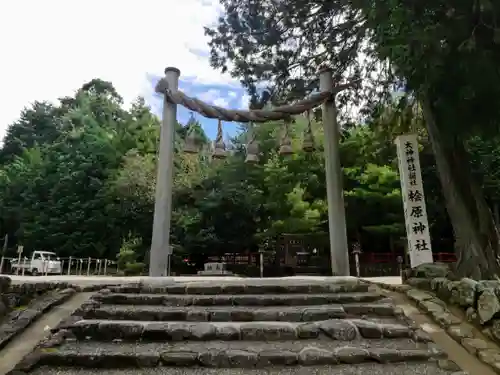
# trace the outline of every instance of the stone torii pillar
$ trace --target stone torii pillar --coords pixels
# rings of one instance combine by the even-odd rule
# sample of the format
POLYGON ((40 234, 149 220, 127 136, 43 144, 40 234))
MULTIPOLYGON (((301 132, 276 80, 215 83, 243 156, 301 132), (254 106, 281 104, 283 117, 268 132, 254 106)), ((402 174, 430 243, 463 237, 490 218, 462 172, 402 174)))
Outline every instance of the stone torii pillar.
MULTIPOLYGON (((324 144, 327 198, 328 204, 329 237, 331 260, 331 267, 333 275, 344 276, 350 276, 349 257, 346 224, 345 207, 344 202, 342 177, 342 171, 339 152, 340 136, 340 131, 337 120, 337 109, 335 103, 335 95, 329 100, 325 101, 322 106, 322 114, 324 133, 324 144)), ((332 71, 329 69, 322 69, 320 72, 320 91, 324 92, 333 91, 334 85, 332 71)))
MULTIPOLYGON (((169 262, 171 250, 170 243, 170 234, 172 203, 173 164, 175 125, 177 120, 177 105, 169 101, 166 94, 163 97, 163 111, 160 135, 159 155, 157 162, 157 174, 154 213, 152 239, 150 253, 149 275, 154 277, 169 276, 170 271, 169 262)), ((180 73, 179 69, 171 67, 165 68, 165 79, 170 89, 177 90, 180 73)))

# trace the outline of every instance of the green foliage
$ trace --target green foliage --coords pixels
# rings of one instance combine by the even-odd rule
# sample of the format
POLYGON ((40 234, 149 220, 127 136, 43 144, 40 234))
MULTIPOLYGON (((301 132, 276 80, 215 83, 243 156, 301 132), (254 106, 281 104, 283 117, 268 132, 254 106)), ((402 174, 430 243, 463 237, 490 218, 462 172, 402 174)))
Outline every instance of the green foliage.
POLYGON ((285 201, 289 207, 289 216, 283 219, 274 221, 271 226, 270 231, 275 234, 286 233, 310 233, 318 230, 323 221, 322 220, 327 212, 326 204, 323 200, 317 199, 310 203, 304 200, 304 197, 306 193, 305 189, 297 185, 292 191, 285 195, 285 201))
POLYGON ((154 187, 155 166, 154 162, 159 124, 157 117, 152 114, 142 99, 138 99, 127 112, 121 107, 122 101, 110 83, 94 80, 82 87, 74 97, 62 98, 59 106, 49 106, 36 103, 21 114, 21 119, 10 126, 2 151, 4 163, 0 171, 1 234, 9 233, 10 249, 17 243, 22 243, 28 251, 39 249, 56 251, 60 256, 85 256, 114 258, 124 237, 130 232, 138 233, 148 241, 153 200, 150 192, 154 187), (138 219, 146 222, 147 230, 136 223, 138 219), (13 146, 21 147, 20 151, 13 146))
POLYGON ((379 212, 379 215, 364 217, 360 223, 361 216, 353 216, 349 217, 348 224, 350 228, 360 229, 380 235, 393 235, 397 237, 404 235, 404 224, 401 219, 403 215, 402 208, 399 176, 395 170, 388 166, 380 166, 372 164, 368 164, 362 167, 345 168, 346 183, 347 187, 345 195, 346 201, 349 211, 354 212, 361 210, 367 210, 372 213, 379 212))
POLYGON ((21 156, 24 150, 55 141, 61 135, 62 121, 57 107, 45 102, 35 102, 31 107, 23 110, 20 116, 20 119, 9 127, 3 141, 2 149, 0 151, 0 165, 5 164, 10 161, 13 161, 16 156, 21 156))
MULTIPOLYGON (((123 109, 121 99, 109 83, 94 80, 76 93, 75 97, 61 99, 60 105, 51 107, 51 119, 42 111, 27 108, 22 115, 29 113, 31 123, 19 121, 11 126, 2 152, 5 157, 0 172, 0 236, 9 233, 9 248, 12 253, 17 244, 23 244, 27 251, 41 249, 55 251, 59 256, 116 258, 121 272, 128 275, 146 273, 154 207, 159 121, 140 98, 127 110, 123 109), (30 127, 43 129, 37 122, 59 125, 41 130, 36 140, 29 140, 30 127), (16 149, 17 137, 24 139, 21 149, 16 149)), ((253 251, 284 233, 296 234, 323 233, 328 231, 328 220, 323 150, 324 136, 321 122, 312 123, 317 150, 308 154, 301 150, 302 135, 307 125, 306 117, 298 116, 290 129, 294 154, 285 157, 278 154, 281 123, 269 123, 253 128, 262 153, 258 165, 245 164, 243 147, 250 134, 246 126, 231 142, 232 151, 226 160, 210 160, 206 137, 193 117, 189 125, 196 129, 201 152, 197 155, 182 154, 183 138, 188 128, 180 124, 176 127, 173 205, 171 239, 176 248, 177 264, 185 257, 200 265, 209 256, 232 252, 253 251)), ((393 138, 410 126, 391 115, 397 108, 388 107, 374 115, 367 125, 352 125, 343 132, 340 152, 344 169, 344 184, 348 234, 351 239, 361 240, 368 251, 378 250, 387 251, 388 245, 403 236, 404 226, 393 138)), ((427 195, 430 206, 432 228, 438 228, 438 238, 448 225, 443 207, 435 193, 439 188, 426 134, 422 132, 422 165, 427 195)), ((496 144, 472 139, 469 146, 478 156, 478 168, 487 171, 497 168, 495 156, 496 144)), ((496 186, 496 173, 491 173, 490 186, 496 186)), ((490 194, 493 200, 499 194, 492 188, 490 194)))
POLYGON ((123 241, 123 242, 119 252, 117 255, 117 260, 118 270, 122 272, 126 276, 134 276, 142 274, 144 272, 145 264, 137 261, 138 256, 137 251, 141 244, 141 239, 130 236, 123 241))
MULTIPOLYGON (((401 130, 424 123, 436 160, 437 174, 433 171, 427 175, 439 176, 447 211, 456 236, 456 249, 459 256, 457 270, 461 275, 490 278, 500 273, 500 238, 483 193, 476 178, 491 161, 478 161, 474 152, 481 152, 473 140, 497 136, 500 123, 500 71, 497 66, 500 55, 500 4, 490 1, 464 1, 438 0, 415 3, 399 0, 335 0, 328 2, 321 0, 296 0, 286 2, 225 0, 222 5, 224 10, 216 25, 205 30, 210 40, 212 66, 239 78, 257 102, 259 98, 274 102, 303 96, 318 87, 317 72, 323 63, 333 69, 335 81, 363 78, 361 87, 339 94, 337 101, 343 109, 348 109, 352 103, 361 107, 360 113, 370 118, 389 120, 401 130), (256 86, 265 81, 269 86, 263 94, 256 86), (470 172, 471 156, 475 173, 470 172)), ((381 156, 380 151, 389 149, 383 146, 376 151, 381 156)), ((484 186, 492 186, 486 177, 484 186)), ((434 213, 443 212, 437 208, 434 213)))
MULTIPOLYGON (((127 112, 121 106, 121 99, 110 85, 94 80, 79 91, 74 98, 65 98, 54 110, 60 118, 51 122, 62 123, 59 134, 54 140, 24 148, 18 155, 9 155, 9 161, 0 170, 1 233, 9 233, 11 250, 16 243, 22 243, 27 250, 44 249, 55 251, 61 256, 117 258, 120 271, 129 274, 144 272, 151 233, 155 193, 157 146, 159 121, 139 98, 127 112)), ((175 251, 200 264, 210 255, 253 250, 283 233, 301 234, 326 232, 328 225, 323 152, 323 135, 321 123, 312 122, 318 150, 311 153, 301 152, 301 139, 308 120, 300 115, 290 129, 294 154, 283 158, 278 152, 281 123, 271 123, 253 128, 262 153, 259 165, 245 165, 242 147, 249 135, 246 128, 232 141, 234 152, 224 161, 209 160, 206 137, 202 132, 198 137, 201 153, 194 156, 182 153, 182 136, 190 125, 199 133, 202 129, 193 117, 187 126, 177 126, 172 223, 172 242, 180 247, 175 251)), ((341 149, 345 169, 348 228, 353 237, 361 233, 376 232, 384 238, 399 234, 402 223, 401 206, 392 148, 382 136, 367 127, 355 127, 345 133, 341 149)))

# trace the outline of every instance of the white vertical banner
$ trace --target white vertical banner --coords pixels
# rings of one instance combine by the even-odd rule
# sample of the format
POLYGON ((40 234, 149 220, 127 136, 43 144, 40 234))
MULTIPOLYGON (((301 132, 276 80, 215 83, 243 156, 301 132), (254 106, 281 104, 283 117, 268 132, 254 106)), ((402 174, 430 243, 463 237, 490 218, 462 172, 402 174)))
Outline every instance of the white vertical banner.
POLYGON ((407 134, 396 137, 395 143, 397 147, 397 151, 403 203, 409 255, 410 259, 410 264, 412 268, 425 263, 432 263, 433 259, 425 200, 419 158, 417 134, 407 134))

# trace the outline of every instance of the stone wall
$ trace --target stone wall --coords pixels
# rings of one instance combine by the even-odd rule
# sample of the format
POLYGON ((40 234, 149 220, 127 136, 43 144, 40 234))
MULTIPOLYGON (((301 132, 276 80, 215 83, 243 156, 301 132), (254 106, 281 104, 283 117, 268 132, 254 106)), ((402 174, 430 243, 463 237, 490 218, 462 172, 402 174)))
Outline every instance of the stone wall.
POLYGON ((76 291, 68 287, 66 283, 31 282, 19 284, 12 284, 10 278, 4 276, 0 276, 0 349, 7 345, 10 341, 46 312, 53 307, 59 305, 69 299, 76 291))
POLYGON ((9 305, 10 305, 9 299, 7 295, 7 293, 10 288, 11 282, 10 278, 4 276, 0 276, 0 320, 10 309, 9 305))
POLYGON ((467 278, 458 279, 454 278, 447 264, 436 263, 434 264, 424 264, 412 270, 405 271, 405 283, 416 288, 433 292, 441 300, 461 308, 465 314, 468 321, 480 328, 486 336, 500 344, 500 280, 488 280, 478 281, 467 278))
POLYGON ((69 288, 67 283, 41 282, 37 282, 37 281, 18 284, 11 283, 11 279, 6 276, 0 276, 0 319, 10 311, 17 308, 21 308, 28 305, 32 300, 52 290, 69 288))

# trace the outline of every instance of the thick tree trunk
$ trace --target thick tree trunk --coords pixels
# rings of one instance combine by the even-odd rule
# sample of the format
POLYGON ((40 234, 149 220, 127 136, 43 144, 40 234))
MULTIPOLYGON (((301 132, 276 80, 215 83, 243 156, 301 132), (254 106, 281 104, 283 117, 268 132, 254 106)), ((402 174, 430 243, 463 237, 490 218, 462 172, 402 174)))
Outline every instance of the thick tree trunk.
POLYGON ((477 279, 491 279, 500 275, 500 237, 494 221, 493 216, 480 187, 474 180, 470 171, 469 158, 463 142, 452 131, 446 132, 438 124, 441 120, 432 104, 425 96, 421 101, 428 132, 433 149, 447 209, 455 236, 455 249, 457 256, 456 271, 458 276, 465 276, 477 279))

